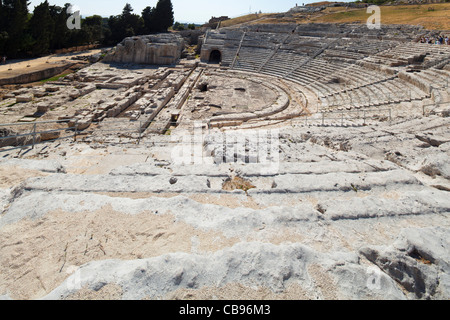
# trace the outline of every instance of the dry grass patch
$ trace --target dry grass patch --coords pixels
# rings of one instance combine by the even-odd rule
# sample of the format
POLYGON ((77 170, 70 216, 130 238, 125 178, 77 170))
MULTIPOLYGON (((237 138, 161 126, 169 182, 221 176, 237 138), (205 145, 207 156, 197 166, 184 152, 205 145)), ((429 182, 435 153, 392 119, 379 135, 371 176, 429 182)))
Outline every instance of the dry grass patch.
POLYGON ((252 22, 259 19, 267 17, 273 15, 271 14, 266 14, 260 13, 262 14, 250 14, 239 17, 224 21, 221 22, 221 27, 228 27, 244 23, 247 23, 252 22))
MULTIPOLYGON (((421 25, 428 29, 437 30, 450 30, 450 3, 443 3, 439 4, 410 5, 400 6, 381 6, 381 24, 400 24, 421 25)), ((320 22, 339 23, 366 22, 371 15, 366 12, 366 9, 352 9, 338 12, 329 11, 329 13, 321 16, 312 17, 311 22, 320 22)))
MULTIPOLYGON (((450 3, 441 3, 439 4, 407 5, 397 6, 381 6, 381 23, 390 25, 393 24, 399 24, 420 25, 428 29, 435 30, 450 30, 450 3)), ((258 23, 283 24, 284 23, 296 23, 300 24, 307 23, 365 23, 372 14, 367 13, 366 9, 353 9, 341 7, 329 7, 322 11, 315 13, 302 13, 296 14, 292 17, 277 18, 273 15, 267 15, 266 19, 258 20, 258 23)))
POLYGON ((224 183, 222 187, 222 189, 228 191, 232 191, 238 189, 242 190, 246 192, 252 188, 256 188, 250 181, 238 176, 232 178, 228 178, 224 183))

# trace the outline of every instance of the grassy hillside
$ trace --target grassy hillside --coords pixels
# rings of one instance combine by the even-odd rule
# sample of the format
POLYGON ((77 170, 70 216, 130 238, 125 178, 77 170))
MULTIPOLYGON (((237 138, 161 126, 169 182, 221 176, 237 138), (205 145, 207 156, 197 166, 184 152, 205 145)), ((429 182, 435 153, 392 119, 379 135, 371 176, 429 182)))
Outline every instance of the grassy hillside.
MULTIPOLYGON (((439 4, 410 5, 396 6, 381 6, 381 24, 402 24, 421 25, 428 29, 439 30, 450 30, 450 3, 443 3, 439 4)), ((370 14, 367 14, 365 9, 358 9, 345 11, 345 9, 339 12, 329 12, 323 15, 319 15, 316 17, 311 17, 311 22, 335 22, 339 23, 356 22, 366 22, 370 14)))
POLYGON ((270 14, 250 14, 224 21, 221 23, 221 27, 228 27, 238 25, 244 23, 248 23, 257 21, 268 17, 272 15, 270 14))
MULTIPOLYGON (((381 6, 381 24, 402 24, 421 25, 426 28, 433 30, 450 30, 450 3, 441 3, 437 4, 410 5, 392 6, 381 6)), ((289 17, 277 18, 277 14, 251 14, 222 22, 222 27, 227 27, 241 24, 268 23, 311 23, 309 22, 321 23, 325 22, 332 23, 349 23, 356 22, 365 23, 371 15, 366 13, 366 9, 347 9, 343 7, 330 7, 318 13, 309 14, 301 13, 289 17)))

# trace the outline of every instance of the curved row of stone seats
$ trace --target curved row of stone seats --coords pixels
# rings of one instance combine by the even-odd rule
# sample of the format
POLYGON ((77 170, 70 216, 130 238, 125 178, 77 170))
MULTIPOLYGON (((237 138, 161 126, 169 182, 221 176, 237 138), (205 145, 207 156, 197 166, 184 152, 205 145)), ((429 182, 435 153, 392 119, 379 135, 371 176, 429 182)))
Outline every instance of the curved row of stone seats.
POLYGON ((292 68, 299 65, 303 62, 306 61, 307 57, 305 54, 299 54, 293 51, 279 50, 275 54, 270 60, 266 62, 264 66, 261 68, 260 72, 266 74, 281 77, 292 70, 292 68))
POLYGON ((222 50, 222 59, 221 64, 224 66, 229 66, 232 64, 233 60, 237 53, 238 48, 237 46, 233 47, 229 46, 225 46, 222 50))
POLYGON ((276 45, 272 52, 268 57, 265 62, 260 68, 260 71, 269 74, 282 75, 287 73, 298 66, 305 61, 306 56, 311 56, 320 50, 321 50, 323 45, 314 38, 306 37, 298 37, 291 35, 289 35, 283 39, 281 44, 276 45), (278 72, 279 67, 284 70, 278 72))
POLYGON ((318 40, 317 38, 313 37, 302 37, 304 36, 299 37, 293 35, 285 40, 281 48, 285 50, 294 50, 300 53, 311 53, 315 52, 333 41, 333 39, 322 39, 318 40))
MULTIPOLYGON (((371 35, 367 37, 358 37, 368 32, 358 31, 358 28, 349 32, 349 26, 334 26, 327 24, 315 26, 319 28, 312 31, 311 26, 299 26, 294 33, 285 33, 255 32, 255 28, 250 31, 233 33, 233 41, 225 42, 222 64, 231 65, 240 47, 239 58, 233 68, 241 70, 260 73, 286 79, 315 91, 322 108, 361 108, 377 106, 424 98, 430 94, 430 83, 444 81, 448 76, 447 70, 427 70, 422 73, 409 76, 403 67, 409 65, 413 67, 422 64, 421 69, 425 68, 428 62, 439 61, 439 68, 445 67, 445 63, 442 59, 449 49, 440 46, 407 42, 411 39, 386 39, 384 35, 382 40, 371 35), (399 73, 405 74, 399 78, 399 73)), ((398 29, 394 28, 385 29, 385 34, 398 29)))
POLYGON ((324 59, 318 58, 309 61, 305 64, 298 68, 294 69, 291 73, 292 76, 290 78, 294 77, 298 79, 304 79, 304 86, 312 82, 317 81, 323 80, 327 77, 332 74, 339 74, 340 71, 350 66, 350 64, 340 63, 342 64, 335 64, 331 62, 324 59))
POLYGON ((449 74, 447 70, 442 70, 431 69, 427 70, 424 70, 420 72, 409 72, 403 71, 399 72, 398 76, 403 80, 413 85, 430 95, 433 89, 448 89, 449 84, 449 80, 448 76, 449 74))
POLYGON ((381 29, 369 29, 364 25, 342 24, 313 23, 311 24, 306 24, 298 25, 295 33, 302 35, 314 36, 319 37, 340 38, 344 37, 360 39, 372 39, 377 40, 379 39, 404 42, 413 40, 423 34, 423 27, 418 26, 398 25, 381 25, 381 29))
POLYGON ((397 78, 381 82, 380 82, 344 91, 326 96, 322 101, 321 108, 326 109, 333 109, 337 107, 344 107, 347 109, 356 108, 356 109, 380 106, 414 100, 422 100, 428 96, 426 93, 418 89, 414 85, 397 78))
POLYGON ((434 63, 442 60, 443 55, 448 56, 450 55, 450 47, 443 45, 437 45, 418 43, 403 43, 393 48, 380 52, 372 56, 371 60, 377 63, 382 63, 388 65, 404 65, 414 63, 422 63, 429 67, 434 63))
POLYGON ((393 67, 405 65, 408 63, 408 59, 401 59, 379 55, 373 55, 375 56, 370 56, 364 59, 366 61, 372 63, 393 67))
POLYGON ((447 54, 450 53, 450 47, 447 45, 440 45, 421 43, 413 43, 415 44, 411 46, 424 52, 428 53, 428 55, 433 57, 438 58, 443 54, 447 54))
POLYGON ((409 92, 411 100, 421 100, 430 96, 429 94, 410 83, 402 80, 398 78, 394 78, 391 82, 394 87, 394 93, 395 93, 401 97, 406 96, 409 92))
POLYGON ((367 56, 364 54, 352 51, 343 50, 335 48, 329 48, 331 49, 326 49, 323 54, 325 56, 332 58, 334 57, 341 58, 349 59, 358 60, 365 58, 367 56))
POLYGON ((377 105, 377 101, 375 101, 377 96, 372 86, 368 87, 363 86, 355 89, 342 91, 338 93, 330 94, 332 95, 327 96, 328 100, 328 105, 322 104, 321 108, 328 109, 332 109, 338 107, 344 107, 348 109, 353 108, 359 108, 372 106, 377 105))
POLYGON ((271 54, 272 50, 269 49, 257 48, 242 47, 239 53, 239 56, 234 66, 235 70, 236 69, 251 71, 257 71, 264 63, 267 59, 267 57, 271 54))
MULTIPOLYGON (((378 72, 362 67, 358 65, 354 65, 349 68, 345 70, 345 75, 347 79, 351 79, 353 82, 355 87, 368 85, 384 81, 395 78, 395 76, 385 74, 385 73, 378 72)), ((351 87, 353 86, 348 86, 351 87)))
POLYGON ((386 50, 390 50, 400 44, 394 41, 363 41, 351 39, 346 41, 346 43, 342 44, 340 43, 334 47, 337 50, 341 50, 343 51, 359 53, 365 55, 372 55, 386 50))
POLYGON ((431 69, 427 69, 420 72, 415 73, 416 76, 420 78, 424 81, 429 83, 429 85, 434 87, 438 89, 443 88, 449 88, 450 82, 450 72, 446 70, 431 69))
POLYGON ((320 81, 327 83, 334 88, 336 85, 329 84, 332 82, 338 82, 337 89, 332 93, 338 93, 339 91, 346 90, 354 89, 359 87, 373 84, 395 78, 395 76, 389 75, 379 72, 374 71, 355 64, 352 64, 342 69, 339 69, 339 71, 326 76, 320 81))
POLYGON ((283 42, 284 38, 281 34, 268 33, 250 32, 246 32, 245 35, 243 43, 248 47, 254 46, 261 47, 271 47, 273 48, 276 44, 280 44, 283 42))
POLYGON ((219 38, 225 40, 231 41, 233 40, 240 41, 242 37, 243 31, 238 29, 222 29, 218 32, 213 32, 215 33, 209 32, 208 35, 207 42, 209 43, 208 39, 215 38, 219 38))
MULTIPOLYGON (((411 101, 411 99, 421 99, 426 96, 424 92, 417 92, 412 85, 410 89, 405 89, 409 84, 402 83, 398 80, 394 81, 395 76, 389 76, 385 74, 375 72, 357 65, 348 64, 334 64, 324 59, 318 59, 312 60, 297 70, 288 75, 286 79, 290 80, 303 86, 308 86, 317 92, 318 98, 321 102, 321 107, 325 109, 338 107, 355 108, 360 108, 377 106, 404 101, 411 101), (346 88, 339 83, 335 84, 327 82, 336 74, 338 74, 342 82, 350 84, 346 88)), ((292 68, 292 62, 283 68, 278 68, 269 73, 272 75, 284 77, 286 71, 290 72, 292 68)), ((240 67, 251 71, 258 71, 258 64, 246 68, 240 67)), ((249 51, 245 57, 252 60, 252 52, 249 51)), ((267 65, 260 72, 267 73, 267 65)), ((272 59, 271 63, 276 62, 278 60, 272 59)))

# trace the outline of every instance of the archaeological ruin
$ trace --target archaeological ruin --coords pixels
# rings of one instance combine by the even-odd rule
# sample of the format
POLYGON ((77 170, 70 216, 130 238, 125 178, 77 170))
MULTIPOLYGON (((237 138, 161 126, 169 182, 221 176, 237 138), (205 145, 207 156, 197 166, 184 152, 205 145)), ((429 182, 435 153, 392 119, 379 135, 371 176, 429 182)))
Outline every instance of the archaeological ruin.
POLYGON ((176 33, 129 37, 74 72, 40 84, 15 86, 6 82, 0 90, 0 297, 7 299, 439 299, 450 299, 450 196, 450 88, 450 45, 420 44, 419 39, 432 33, 421 27, 405 25, 383 25, 380 30, 368 29, 365 24, 253 24, 204 30, 198 39, 197 52, 188 50, 190 40, 176 33))

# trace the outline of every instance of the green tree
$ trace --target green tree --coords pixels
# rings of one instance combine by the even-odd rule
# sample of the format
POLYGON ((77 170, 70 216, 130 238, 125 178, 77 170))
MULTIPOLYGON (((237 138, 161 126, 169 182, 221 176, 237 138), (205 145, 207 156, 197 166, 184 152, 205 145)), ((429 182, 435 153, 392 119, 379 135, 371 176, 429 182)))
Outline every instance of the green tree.
POLYGON ((28 4, 27 0, 3 0, 2 2, 3 28, 0 30, 7 33, 7 37, 4 46, 5 53, 10 57, 14 57, 24 55, 27 47, 29 43, 26 31, 28 20, 28 4))
POLYGON ((111 31, 111 34, 108 42, 115 44, 123 40, 124 38, 137 35, 142 34, 144 30, 144 21, 142 17, 138 15, 132 13, 133 11, 131 5, 127 3, 124 8, 121 15, 115 16, 111 16, 108 21, 108 24, 111 31))
POLYGON ((50 6, 50 14, 52 18, 54 28, 52 34, 52 38, 50 48, 54 50, 72 46, 69 42, 70 37, 69 33, 73 31, 67 28, 67 20, 69 17, 67 10, 71 5, 66 3, 64 7, 54 6, 50 6))
POLYGON ((6 12, 3 4, 3 0, 0 0, 0 58, 4 55, 5 51, 5 47, 9 36, 6 30, 6 12))
POLYGON ((89 37, 88 42, 92 43, 97 42, 102 42, 103 38, 103 19, 102 17, 98 15, 94 15, 94 16, 87 17, 83 20, 82 24, 82 28, 88 33, 89 37))
MULTIPOLYGON (((148 34, 151 33, 163 32, 167 32, 168 28, 174 25, 174 17, 173 8, 172 4, 170 0, 159 0, 154 8, 149 6, 144 9, 142 13, 142 18, 144 23, 144 27, 143 31, 148 34)), ((176 28, 180 27, 179 23, 176 28)))
POLYGON ((156 28, 157 28, 156 32, 167 32, 168 28, 174 25, 174 17, 173 6, 171 2, 171 0, 159 0, 155 8, 155 12, 154 16, 156 28))
POLYGON ((155 8, 148 6, 142 11, 142 16, 144 24, 144 30, 143 30, 145 34, 150 34, 156 32, 157 29, 155 17, 155 8))
POLYGON ((47 0, 35 7, 34 11, 29 23, 29 33, 32 37, 34 41, 31 49, 33 55, 39 55, 48 53, 50 49, 51 42, 53 38, 54 26, 54 22, 50 13, 50 7, 47 0))
POLYGON ((124 8, 122 14, 120 18, 125 30, 126 34, 127 37, 141 34, 143 30, 144 25, 143 18, 136 14, 131 13, 134 11, 130 4, 127 3, 124 8))
POLYGON ((178 22, 174 22, 176 23, 173 26, 173 30, 180 31, 186 30, 185 29, 184 25, 178 22))
POLYGON ((0 29, 2 32, 5 28, 5 19, 6 19, 4 6, 3 5, 3 0, 0 0, 0 29))

